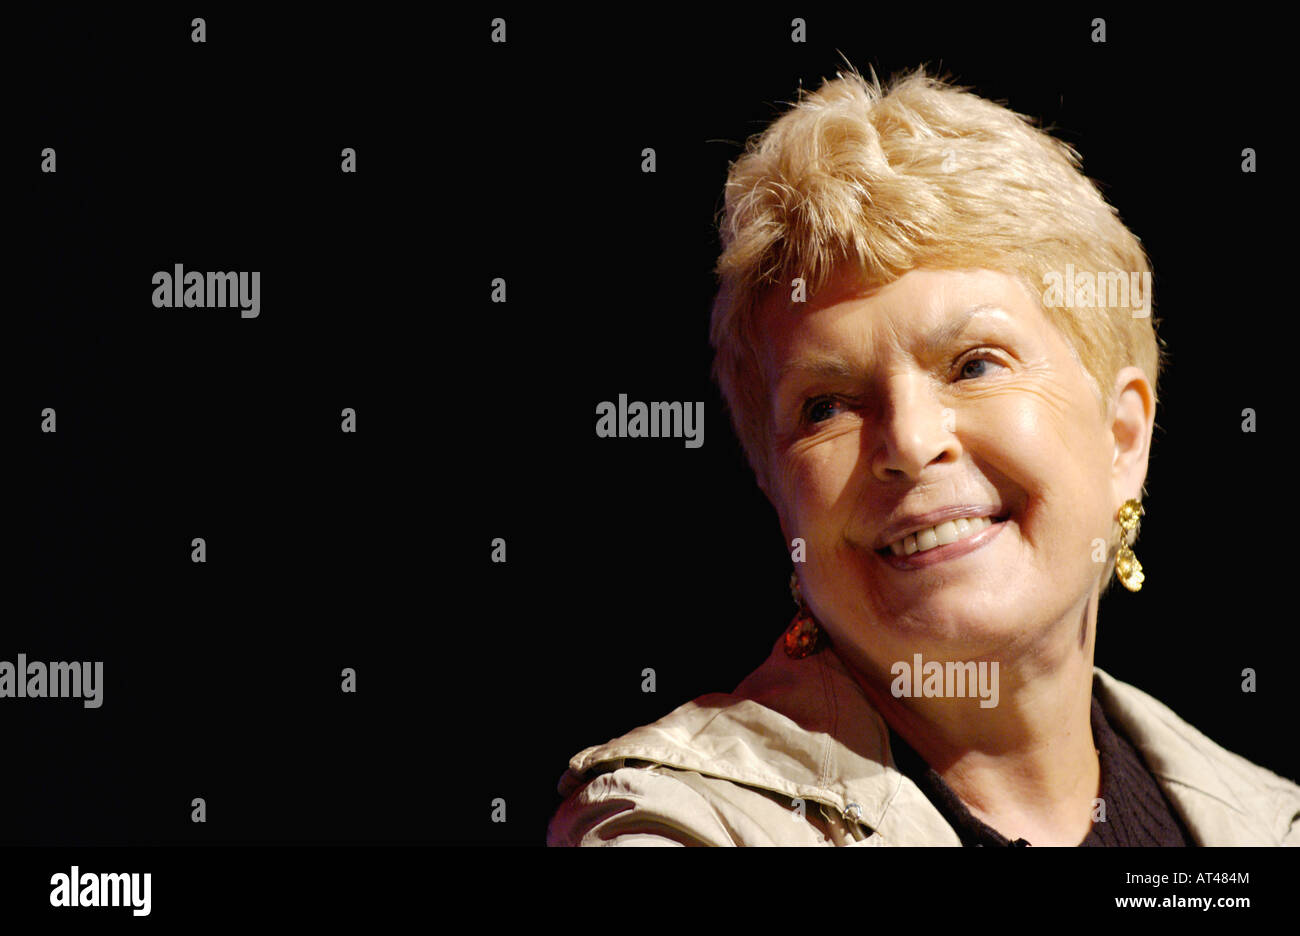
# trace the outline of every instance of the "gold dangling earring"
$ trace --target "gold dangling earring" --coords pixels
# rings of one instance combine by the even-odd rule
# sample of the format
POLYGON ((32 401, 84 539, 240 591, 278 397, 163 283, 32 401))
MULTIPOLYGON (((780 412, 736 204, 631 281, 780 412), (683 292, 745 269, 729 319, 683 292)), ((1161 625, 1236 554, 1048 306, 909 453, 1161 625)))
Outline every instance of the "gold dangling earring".
POLYGON ((792 598, 799 609, 784 635, 784 649, 787 656, 793 659, 802 659, 821 650, 828 640, 812 615, 802 597, 796 572, 792 572, 790 583, 792 598))
POLYGON ((1137 499, 1128 499, 1118 512, 1118 521, 1122 530, 1120 546, 1116 559, 1115 568, 1116 576, 1124 587, 1133 592, 1139 592, 1145 579, 1142 567, 1131 548, 1131 544, 1136 537, 1140 517, 1145 513, 1141 504, 1137 499))

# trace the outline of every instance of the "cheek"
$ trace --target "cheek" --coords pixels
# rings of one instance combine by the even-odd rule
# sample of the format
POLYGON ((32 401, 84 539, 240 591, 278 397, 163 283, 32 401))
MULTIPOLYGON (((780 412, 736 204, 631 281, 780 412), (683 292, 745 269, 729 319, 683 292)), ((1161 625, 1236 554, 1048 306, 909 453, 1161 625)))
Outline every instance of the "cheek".
POLYGON ((783 502, 788 505, 789 517, 796 535, 815 536, 834 525, 836 505, 845 503, 844 492, 851 482, 858 463, 858 434, 847 434, 798 451, 793 451, 783 460, 779 473, 783 502))
POLYGON ((971 439, 976 441, 982 455, 1019 483, 1031 490, 1077 491, 1082 482, 1090 489, 1100 463, 1104 441, 1099 418, 1090 420, 1088 411, 1081 411, 1053 389, 1035 388, 1031 390, 1021 389, 987 398, 971 415, 971 439))
POLYGON ((1072 407, 1064 393, 1023 392, 993 401, 982 410, 978 444, 981 456, 1022 490, 1027 501, 1021 518, 1024 535, 1038 548, 1078 550, 1104 534, 1104 515, 1107 509, 1110 455, 1100 413, 1092 412, 1090 399, 1072 407))

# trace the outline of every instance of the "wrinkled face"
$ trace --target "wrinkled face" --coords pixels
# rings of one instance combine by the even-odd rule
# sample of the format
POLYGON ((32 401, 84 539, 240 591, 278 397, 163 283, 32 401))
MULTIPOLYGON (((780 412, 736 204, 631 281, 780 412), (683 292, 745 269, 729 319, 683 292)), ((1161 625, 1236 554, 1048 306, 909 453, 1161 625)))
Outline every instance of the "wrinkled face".
POLYGON ((912 271, 885 287, 866 292, 844 275, 802 305, 781 295, 760 314, 772 421, 769 495, 778 509, 787 543, 799 536, 806 542, 806 562, 797 566, 806 600, 837 643, 848 640, 882 669, 920 649, 962 660, 1025 651, 1058 626, 1076 628, 1106 566, 1096 560, 1095 540, 1110 541, 1117 502, 1113 479, 1115 440, 1095 388, 1063 337, 1016 278, 992 271, 912 271))

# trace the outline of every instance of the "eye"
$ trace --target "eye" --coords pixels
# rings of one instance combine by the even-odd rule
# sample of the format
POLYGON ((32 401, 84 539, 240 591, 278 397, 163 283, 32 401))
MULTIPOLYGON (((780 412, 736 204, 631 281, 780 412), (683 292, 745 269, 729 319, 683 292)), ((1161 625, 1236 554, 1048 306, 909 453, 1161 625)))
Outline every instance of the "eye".
POLYGON ((813 424, 823 422, 835 415, 835 408, 841 403, 836 397, 822 396, 809 399, 803 409, 805 421, 813 424))
POLYGON ((988 352, 976 352, 982 356, 969 357, 960 366, 958 372, 958 379, 972 379, 988 375, 988 365, 1004 366, 988 352))

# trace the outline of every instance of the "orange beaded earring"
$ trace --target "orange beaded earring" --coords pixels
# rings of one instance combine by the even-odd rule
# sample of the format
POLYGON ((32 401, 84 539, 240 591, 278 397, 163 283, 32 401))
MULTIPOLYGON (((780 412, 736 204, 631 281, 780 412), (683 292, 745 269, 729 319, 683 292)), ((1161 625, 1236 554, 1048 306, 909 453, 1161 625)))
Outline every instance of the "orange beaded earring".
POLYGON ((818 652, 828 643, 829 639, 814 618, 803 599, 799 586, 797 572, 792 572, 790 583, 792 597, 798 608, 795 616, 784 635, 784 651, 791 659, 802 659, 818 652))

